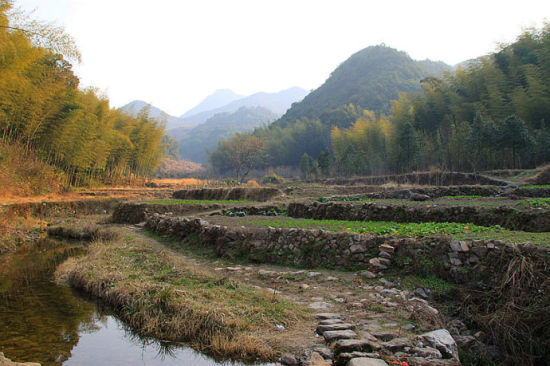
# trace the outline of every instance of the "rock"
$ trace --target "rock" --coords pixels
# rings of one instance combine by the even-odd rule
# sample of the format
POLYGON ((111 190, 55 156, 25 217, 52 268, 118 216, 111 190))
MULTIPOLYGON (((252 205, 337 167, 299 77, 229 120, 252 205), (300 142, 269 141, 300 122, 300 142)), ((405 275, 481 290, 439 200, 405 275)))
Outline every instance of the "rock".
POLYGON ((383 271, 381 270, 386 270, 388 267, 386 265, 382 264, 380 260, 382 258, 373 258, 369 260, 369 265, 372 270, 376 272, 383 271))
POLYGON ((327 319, 320 321, 319 325, 325 325, 338 324, 343 323, 343 321, 342 319, 334 318, 332 319, 327 319))
POLYGON ((336 313, 317 313, 319 314, 315 314, 315 318, 318 319, 324 320, 331 319, 344 319, 344 317, 342 314, 336 313))
POLYGON ((276 272, 267 270, 259 270, 258 273, 260 276, 272 276, 276 274, 276 272))
POLYGON ((416 288, 414 291, 414 295, 415 295, 423 299, 428 299, 429 297, 425 290, 422 288, 416 288))
POLYGON ((295 357, 291 355, 287 354, 286 354, 281 357, 280 362, 282 365, 291 366, 298 366, 299 364, 295 357))
POLYGON ((427 195, 423 194, 416 193, 412 192, 409 199, 413 201, 426 201, 430 199, 431 199, 431 197, 427 195))
POLYGON ((334 354, 332 350, 330 348, 326 347, 315 347, 313 350, 321 355, 324 359, 328 359, 331 360, 334 358, 334 354))
POLYGON ((332 305, 326 302, 318 301, 319 302, 314 302, 308 305, 309 308, 316 310, 324 310, 329 309, 333 306, 332 305))
POLYGON ((301 289, 308 289, 310 286, 307 284, 300 284, 299 287, 301 289))
POLYGON ((441 353, 444 358, 449 358, 458 359, 458 349, 457 345, 455 341, 449 332, 445 329, 440 329, 434 331, 422 334, 418 338, 428 344, 432 347, 438 349, 441 353))
POLYGON ((464 241, 460 241, 461 251, 464 252, 468 252, 470 249, 468 242, 464 241))
POLYGON ((449 244, 452 251, 457 252, 461 251, 461 246, 459 241, 451 241, 449 244))
POLYGON ((226 267, 226 270, 232 272, 236 272, 241 271, 242 268, 240 267, 226 267))
POLYGON ((307 360, 300 365, 307 366, 332 366, 332 362, 329 362, 324 359, 323 356, 316 352, 312 352, 308 360, 307 360))
POLYGON ((411 353, 419 357, 437 359, 441 359, 442 355, 440 351, 434 348, 429 347, 423 348, 419 348, 417 347, 412 349, 411 353))
POLYGON ((395 251, 395 248, 392 246, 388 244, 383 244, 379 246, 379 251, 383 252, 392 253, 395 251))
POLYGON ((347 364, 347 366, 388 366, 388 364, 384 361, 380 359, 371 358, 367 357, 360 357, 358 358, 354 358, 350 360, 347 364))
POLYGON ((363 271, 359 273, 360 276, 368 279, 372 279, 376 278, 376 274, 372 273, 374 272, 367 271, 363 271))
POLYGON ((389 281, 383 278, 382 278, 379 280, 382 285, 386 287, 391 288, 396 286, 394 282, 389 281))
POLYGON ((353 325, 348 323, 336 323, 338 324, 318 325, 317 329, 317 333, 322 334, 327 331, 343 330, 347 330, 353 328, 353 325))
POLYGON ((371 334, 378 339, 383 340, 381 341, 387 342, 392 340, 395 338, 395 334, 388 332, 376 332, 371 334))
POLYGON ((321 275, 321 273, 317 272, 309 272, 305 275, 309 278, 311 278, 316 277, 321 275))
POLYGON ((413 366, 459 366, 462 364, 457 360, 453 360, 449 359, 445 360, 441 359, 433 359, 418 357, 408 357, 404 359, 409 365, 413 366))
POLYGON ((366 248, 362 245, 358 244, 354 244, 349 247, 351 254, 357 254, 366 252, 366 248))
POLYGON ((378 258, 379 261, 382 265, 387 266, 389 267, 391 264, 391 260, 386 258, 378 258))
POLYGON ((353 351, 355 352, 347 353, 342 353, 338 355, 336 361, 336 365, 343 365, 347 364, 348 361, 354 358, 360 358, 362 357, 373 358, 377 359, 381 357, 379 353, 372 353, 353 351))
POLYGON ((338 279, 337 277, 329 276, 326 278, 326 281, 337 281, 338 279))
POLYGON ((380 348, 379 345, 371 341, 363 339, 342 339, 337 341, 335 345, 335 349, 337 353, 350 352, 358 351, 361 352, 372 352, 380 348))
POLYGON ((384 258, 390 260, 392 259, 392 255, 390 253, 381 251, 380 253, 379 251, 379 256, 380 258, 384 258))
POLYGON ((417 327, 413 324, 409 323, 404 325, 400 328, 406 331, 411 331, 415 328, 417 327))
POLYGON ((323 336, 326 342, 330 342, 341 339, 351 339, 356 338, 359 336, 354 331, 350 330, 337 330, 333 331, 327 331, 323 333, 323 336))
POLYGON ((383 347, 393 352, 405 350, 405 348, 412 348, 413 345, 410 339, 406 338, 395 338, 390 341, 382 343, 382 347, 383 347))

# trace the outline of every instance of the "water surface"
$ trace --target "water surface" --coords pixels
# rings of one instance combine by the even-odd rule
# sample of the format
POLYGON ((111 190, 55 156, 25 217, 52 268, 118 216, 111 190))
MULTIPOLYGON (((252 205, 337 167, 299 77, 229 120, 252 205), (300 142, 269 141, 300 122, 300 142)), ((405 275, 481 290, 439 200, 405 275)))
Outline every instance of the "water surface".
POLYGON ((35 249, 0 256, 0 351, 13 361, 28 362, 39 362, 43 365, 187 365, 207 366, 214 365, 242 365, 238 363, 219 362, 187 347, 178 346, 150 338, 139 337, 100 304, 84 297, 67 287, 57 285, 53 280, 53 273, 57 265, 69 257, 83 253, 82 247, 58 241, 46 239, 39 242, 35 249))

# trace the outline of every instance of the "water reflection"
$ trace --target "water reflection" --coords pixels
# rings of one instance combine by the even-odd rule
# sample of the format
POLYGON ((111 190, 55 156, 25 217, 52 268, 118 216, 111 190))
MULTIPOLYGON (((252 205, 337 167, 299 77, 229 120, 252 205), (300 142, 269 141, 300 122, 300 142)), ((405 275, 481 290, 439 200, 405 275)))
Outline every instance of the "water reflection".
MULTIPOLYGON (((13 360, 40 362, 43 366, 54 365, 189 365, 205 366, 227 364, 218 362, 189 348, 136 335, 106 309, 92 301, 85 299, 68 288, 56 285, 53 281, 53 272, 57 265, 69 257, 83 251, 80 247, 53 240, 42 240, 35 249, 29 251, 0 256, 0 351, 13 360)), ((241 363, 228 363, 235 366, 241 363)))

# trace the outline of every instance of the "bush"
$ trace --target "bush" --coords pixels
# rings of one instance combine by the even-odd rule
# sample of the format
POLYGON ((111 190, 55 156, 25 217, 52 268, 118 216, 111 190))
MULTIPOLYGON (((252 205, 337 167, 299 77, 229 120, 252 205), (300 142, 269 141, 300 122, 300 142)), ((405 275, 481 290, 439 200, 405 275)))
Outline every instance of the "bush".
POLYGON ((249 180, 246 185, 248 186, 246 187, 251 187, 256 188, 260 187, 260 186, 256 180, 249 180))
POLYGON ((284 178, 283 178, 278 175, 274 173, 273 174, 267 175, 263 177, 261 181, 263 185, 264 184, 280 184, 284 182, 284 178))

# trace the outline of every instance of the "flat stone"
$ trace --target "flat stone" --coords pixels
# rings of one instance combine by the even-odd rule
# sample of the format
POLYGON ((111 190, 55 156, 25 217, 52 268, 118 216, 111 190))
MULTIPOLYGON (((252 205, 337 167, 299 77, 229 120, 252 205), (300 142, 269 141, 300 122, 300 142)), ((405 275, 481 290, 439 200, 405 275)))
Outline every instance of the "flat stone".
POLYGON ((320 301, 318 302, 314 302, 308 305, 309 308, 316 310, 324 310, 329 309, 333 306, 332 305, 326 302, 322 302, 320 301))
POLYGON ((325 338, 325 341, 329 342, 341 339, 351 339, 356 338, 358 337, 357 333, 351 330, 336 330, 334 331, 327 331, 323 333, 323 337, 325 338))
POLYGON ((391 265, 391 260, 386 258, 382 258, 378 257, 379 261, 382 265, 389 266, 391 265))
POLYGON ((355 352, 347 353, 349 352, 339 354, 337 357, 336 362, 337 365, 343 365, 347 363, 350 360, 354 358, 358 358, 363 357, 373 358, 377 359, 381 357, 379 353, 373 353, 363 352, 353 351, 355 352))
POLYGON ((316 277, 321 275, 321 273, 317 272, 309 272, 305 275, 309 278, 311 278, 316 277))
POLYGON ((313 350, 321 355, 324 359, 328 359, 331 360, 334 358, 334 354, 332 350, 330 348, 326 347, 315 347, 313 350))
POLYGON ((318 325, 317 329, 317 333, 322 334, 327 331, 345 330, 353 328, 353 325, 348 323, 338 323, 336 324, 318 325))
POLYGON ((337 281, 338 279, 337 277, 329 276, 326 278, 326 281, 337 281))
POLYGON ((333 318, 331 319, 325 319, 319 322, 321 323, 318 324, 323 325, 327 325, 338 324, 343 323, 343 320, 338 318, 333 318))
POLYGON ((299 287, 301 289, 308 289, 310 286, 307 284, 300 284, 299 287))
POLYGON ((416 288, 414 291, 414 295, 420 297, 424 299, 428 299, 429 296, 423 288, 416 288))
POLYGON ((315 314, 315 318, 318 319, 324 320, 331 319, 344 319, 344 317, 342 314, 336 313, 317 313, 319 314, 315 314))
POLYGON ((442 358, 442 355, 440 351, 434 348, 429 347, 421 348, 416 347, 412 349, 411 353, 412 353, 417 356, 425 358, 440 359, 442 358))
POLYGON ((226 270, 229 271, 235 272, 240 271, 243 269, 240 267, 226 267, 226 270))
POLYGON ((389 281, 383 278, 382 278, 379 280, 381 284, 385 287, 391 288, 396 286, 394 282, 389 281))
POLYGON ((386 270, 388 267, 386 265, 382 264, 380 260, 382 258, 373 258, 369 260, 369 262, 370 268, 375 271, 377 271, 386 270))
POLYGON ((406 338, 395 338, 390 341, 383 343, 382 346, 383 347, 393 352, 405 350, 403 349, 407 348, 411 348, 413 345, 410 339, 406 338))
POLYGON ((276 274, 276 272, 267 270, 259 270, 258 273, 260 276, 271 276, 276 274))
POLYGON ((380 252, 379 255, 380 258, 383 258, 391 260, 392 259, 392 255, 390 253, 386 252, 380 252))
POLYGON ((451 241, 449 244, 452 251, 457 252, 461 251, 461 246, 459 241, 451 241))
POLYGON ((380 359, 371 358, 367 357, 360 357, 358 358, 354 358, 350 360, 347 364, 347 366, 388 366, 388 364, 384 361, 380 359))
POLYGON ((392 253, 396 250, 395 249, 393 246, 387 244, 383 244, 379 246, 379 250, 383 252, 392 253))
POLYGON ((366 252, 366 248, 363 245, 357 244, 349 246, 349 249, 352 255, 353 254, 357 254, 366 252))
POLYGON ((359 351, 360 352, 372 352, 380 348, 379 345, 371 341, 364 339, 342 339, 337 341, 335 345, 335 349, 338 353, 359 351))
POLYGON ((467 252, 471 249, 470 248, 468 244, 468 242, 464 241, 461 241, 460 243, 461 249, 461 251, 466 252, 467 252))
POLYGON ((363 271, 359 273, 360 276, 368 279, 372 279, 376 278, 376 274, 372 273, 374 272, 367 271, 363 271))

